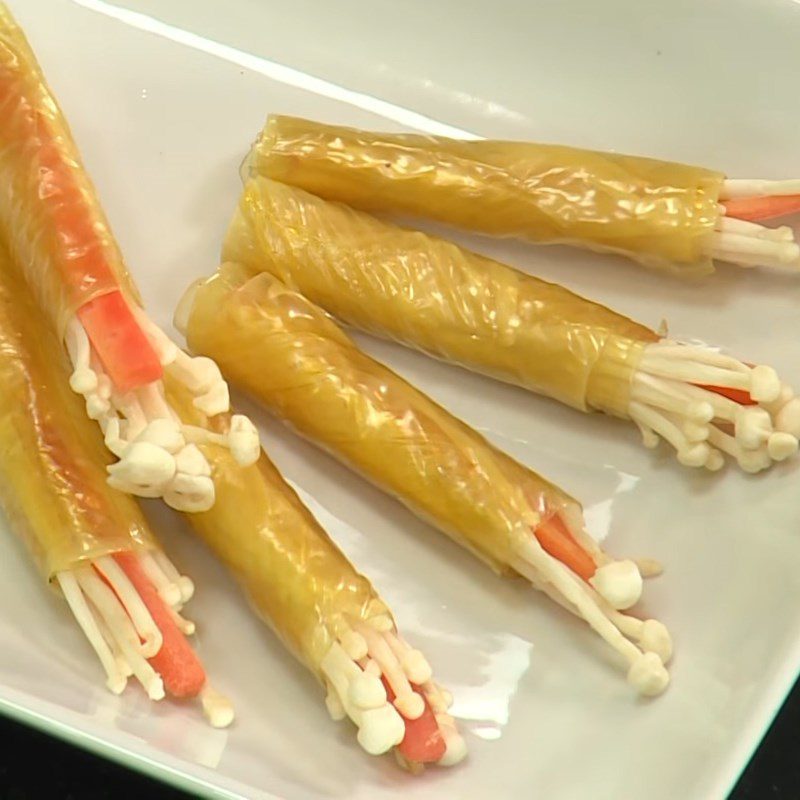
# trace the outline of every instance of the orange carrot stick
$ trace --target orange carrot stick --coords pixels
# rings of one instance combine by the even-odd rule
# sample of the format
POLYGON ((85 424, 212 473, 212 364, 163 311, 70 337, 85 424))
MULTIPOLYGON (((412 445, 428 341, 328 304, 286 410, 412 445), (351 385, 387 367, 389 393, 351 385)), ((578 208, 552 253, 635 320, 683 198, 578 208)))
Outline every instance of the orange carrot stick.
POLYGON ((576 574, 584 580, 588 581, 595 573, 597 567, 593 559, 579 544, 574 538, 558 514, 554 514, 536 527, 533 532, 543 549, 550 555, 567 566, 576 574))
POLYGON ((118 553, 114 557, 137 591, 163 636, 163 644, 158 653, 148 660, 151 665, 160 675, 168 692, 179 699, 197 696, 207 680, 202 664, 184 636, 178 628, 153 585, 147 577, 134 554, 130 553, 118 553))
POLYGON ((73 172, 78 168, 60 149, 60 135, 53 130, 47 116, 32 105, 18 64, 0 63, 0 107, 4 108, 3 137, 6 144, 18 144, 22 152, 19 157, 32 159, 30 174, 35 177, 37 197, 53 231, 57 257, 54 262, 66 289, 67 297, 78 305, 78 313, 92 344, 98 352, 105 369, 118 390, 123 392, 160 378, 163 372, 156 354, 121 295, 103 303, 101 297, 94 301, 94 307, 87 310, 80 301, 100 287, 118 286, 118 281, 106 257, 104 243, 95 229, 89 204, 73 172))
POLYGON ((747 391, 739 389, 715 386, 713 385, 698 385, 699 387, 715 393, 727 398, 743 406, 750 406, 757 405, 757 402, 752 399, 747 391))
MULTIPOLYGON (((398 746, 400 753, 409 761, 423 764, 438 762, 444 755, 446 751, 446 744, 435 718, 426 698, 418 686, 412 684, 413 690, 422 696, 425 703, 425 708, 421 716, 414 720, 403 719, 405 726, 405 734, 403 740, 398 746)), ((395 695, 388 681, 382 676, 383 683, 390 703, 394 703, 395 695)))
POLYGON ((732 199, 723 201, 727 216, 748 221, 758 221, 800 213, 800 195, 786 195, 784 196, 764 196, 732 199))
POLYGON ((136 320, 121 292, 117 291, 89 301, 78 309, 77 314, 105 370, 120 393, 124 393, 143 385, 160 379, 163 374, 163 369, 149 341, 136 320))

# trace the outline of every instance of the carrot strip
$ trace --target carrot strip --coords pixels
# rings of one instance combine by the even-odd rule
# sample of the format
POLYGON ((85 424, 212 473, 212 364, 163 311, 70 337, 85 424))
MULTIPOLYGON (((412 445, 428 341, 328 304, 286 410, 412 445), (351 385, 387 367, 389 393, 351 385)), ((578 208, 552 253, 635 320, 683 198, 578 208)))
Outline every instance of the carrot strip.
POLYGON ((727 398, 743 406, 753 406, 758 404, 752 399, 747 391, 733 388, 722 387, 711 385, 706 385, 696 384, 701 388, 710 391, 727 398))
POLYGON ((748 198, 733 199, 723 201, 727 216, 748 221, 758 221, 800 213, 800 195, 786 195, 784 196, 763 196, 748 198))
POLYGON ((121 292, 117 291, 89 301, 78 309, 77 314, 100 361, 120 394, 160 379, 163 375, 163 369, 156 354, 134 316, 121 292))
MULTIPOLYGON (((409 761, 423 764, 438 762, 446 753, 446 744, 432 710, 424 694, 417 685, 412 684, 413 690, 422 696, 425 703, 425 709, 420 717, 415 720, 409 720, 404 717, 405 733, 403 740, 398 746, 400 753, 409 761)), ((390 703, 394 703, 395 695, 388 681, 382 676, 383 683, 390 703)))
POLYGON ((177 627, 170 614, 153 585, 147 577, 134 554, 130 553, 118 553, 114 557, 137 591, 163 636, 163 644, 158 653, 149 659, 149 663, 160 675, 168 692, 179 699, 197 696, 207 680, 202 664, 184 636, 177 627))
POLYGON ((43 211, 50 219, 61 253, 55 264, 68 288, 69 297, 76 300, 86 289, 115 282, 113 271, 102 255, 102 243, 95 232, 85 199, 71 172, 76 167, 66 161, 59 147, 59 137, 43 112, 35 108, 29 97, 23 77, 18 72, 19 66, 14 62, 15 69, 4 63, 0 71, 0 104, 4 105, 3 137, 7 144, 14 144, 22 150, 18 157, 33 160, 29 174, 37 181, 36 192, 43 211), (91 269, 72 269, 82 264, 91 269))
POLYGON ((593 559, 576 541, 558 514, 554 514, 539 524, 533 531, 536 538, 547 553, 570 568, 578 576, 587 581, 595 574, 597 567, 593 559))
POLYGON ((32 160, 30 174, 36 182, 35 191, 43 213, 48 218, 58 256, 54 261, 69 300, 78 304, 78 314, 105 369, 117 389, 122 393, 160 378, 162 373, 158 357, 121 296, 118 280, 106 257, 105 244, 95 228, 89 200, 74 173, 79 167, 68 153, 63 152, 62 137, 53 127, 45 112, 37 109, 31 100, 17 61, 0 64, 0 102, 4 115, 2 135, 6 145, 15 144, 22 150, 17 157, 32 160), (103 287, 115 288, 109 301, 102 297, 81 305, 82 299, 103 287))

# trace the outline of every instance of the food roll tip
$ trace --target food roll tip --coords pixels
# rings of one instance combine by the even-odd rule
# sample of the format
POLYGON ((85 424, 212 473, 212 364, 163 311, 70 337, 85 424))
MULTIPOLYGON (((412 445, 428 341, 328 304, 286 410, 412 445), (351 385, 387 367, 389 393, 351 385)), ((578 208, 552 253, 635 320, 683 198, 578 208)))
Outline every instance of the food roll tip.
POLYGON ((792 391, 782 380, 774 368, 767 365, 751 365, 708 347, 662 339, 646 346, 632 377, 628 414, 641 430, 647 446, 655 446, 659 439, 666 441, 675 449, 679 462, 687 466, 716 471, 722 467, 725 455, 731 457, 745 472, 759 472, 777 462, 791 458, 797 453, 800 425, 795 425, 796 408, 800 409, 792 391))
POLYGON ((355 621, 343 631, 324 656, 321 666, 327 688, 326 704, 332 719, 338 720, 348 716, 358 729, 357 741, 369 754, 378 755, 398 747, 400 763, 416 771, 415 767, 425 763, 437 763, 443 766, 453 765, 466 756, 466 746, 447 710, 447 706, 441 694, 431 681, 432 670, 422 654, 413 649, 392 630, 387 630, 380 620, 369 619, 365 621, 355 621), (415 724, 423 724, 423 716, 427 714, 430 738, 422 745, 413 733, 415 724))

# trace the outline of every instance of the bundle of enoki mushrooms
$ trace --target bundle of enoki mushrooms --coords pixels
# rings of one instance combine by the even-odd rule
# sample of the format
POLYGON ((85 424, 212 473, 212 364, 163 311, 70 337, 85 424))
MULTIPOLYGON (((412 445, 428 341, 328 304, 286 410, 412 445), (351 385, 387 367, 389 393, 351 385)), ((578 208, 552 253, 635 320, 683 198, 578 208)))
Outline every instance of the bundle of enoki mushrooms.
MULTIPOLYGON (((146 316, 137 290, 127 270, 65 120, 28 43, 6 8, 0 6, 0 230, 48 322, 58 330, 74 366, 69 385, 85 399, 86 414, 101 426, 107 447, 119 459, 108 467, 110 484, 119 490, 144 497, 161 497, 179 511, 200 511, 214 503, 214 486, 210 471, 195 443, 209 439, 209 431, 183 427, 164 394, 163 378, 166 373, 187 387, 197 408, 211 416, 229 411, 228 388, 215 364, 207 358, 191 358, 179 348, 146 316)), ((253 463, 258 456, 258 436, 248 418, 238 415, 225 442, 241 465, 253 463)))
POLYGON ((232 705, 209 685, 203 666, 186 638, 195 628, 180 612, 195 591, 191 579, 180 574, 160 546, 134 500, 109 486, 106 479, 107 454, 99 430, 84 416, 81 401, 67 386, 68 364, 59 340, 43 319, 24 282, 4 252, 0 251, 0 452, 0 502, 11 527, 28 548, 44 579, 60 591, 105 670, 108 688, 115 693, 123 692, 129 677, 134 676, 152 699, 198 697, 212 725, 226 727, 233 719, 232 705))

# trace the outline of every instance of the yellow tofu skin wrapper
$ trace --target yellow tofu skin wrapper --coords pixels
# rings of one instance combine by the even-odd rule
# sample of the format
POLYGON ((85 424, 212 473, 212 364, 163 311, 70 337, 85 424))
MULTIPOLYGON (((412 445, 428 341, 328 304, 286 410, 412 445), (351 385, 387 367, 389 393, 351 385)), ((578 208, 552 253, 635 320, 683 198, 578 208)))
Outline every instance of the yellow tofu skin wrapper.
POLYGON ((66 355, 54 332, 42 320, 34 300, 4 251, 0 251, 0 442, 0 502, 12 530, 24 541, 46 580, 58 572, 112 553, 155 546, 152 534, 137 504, 128 496, 107 486, 105 467, 110 460, 97 425, 86 417, 82 399, 69 388, 66 355))
MULTIPOLYGON (((216 502, 209 511, 183 515, 191 528, 233 574, 258 615, 277 635, 290 652, 322 680, 321 661, 349 620, 366 620, 375 615, 390 613, 367 578, 357 572, 263 452, 257 464, 244 468, 237 464, 227 449, 214 445, 202 445, 202 449, 211 467, 216 489, 216 502)), ((187 391, 167 378, 168 395, 184 421, 193 424, 206 424, 206 418, 192 406, 187 391)), ((224 414, 213 419, 215 430, 224 431, 229 421, 224 414)))
POLYGON ((211 278, 194 289, 193 305, 188 320, 187 339, 192 350, 213 357, 231 380, 246 390, 301 434, 309 438, 479 556, 498 572, 510 571, 517 537, 527 537, 542 518, 558 512, 579 513, 578 504, 559 489, 493 447, 489 442, 387 368, 360 351, 324 311, 265 272, 251 279, 242 265, 226 264, 211 278))
POLYGON ((267 271, 345 323, 552 398, 583 411, 596 410, 625 418, 628 405, 631 379, 645 345, 659 338, 652 330, 565 289, 466 250, 446 240, 402 228, 337 203, 328 202, 293 187, 260 177, 246 183, 223 247, 223 259, 242 263, 252 275, 267 271))
POLYGON ((541 244, 565 244, 623 254, 642 264, 689 276, 713 272, 708 246, 719 214, 718 199, 724 175, 708 169, 634 156, 598 152, 559 145, 489 140, 465 141, 424 135, 375 133, 283 116, 270 116, 247 159, 246 172, 289 183, 326 199, 340 201, 361 209, 415 216, 490 235, 518 238, 541 244))
POLYGON ((23 33, 5 6, 0 2, 0 230, 11 253, 21 268, 42 309, 62 334, 69 319, 79 307, 93 299, 118 289, 137 301, 138 296, 90 180, 84 170, 79 152, 60 108, 23 33))

